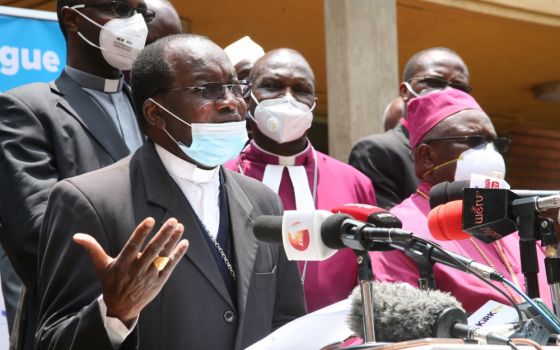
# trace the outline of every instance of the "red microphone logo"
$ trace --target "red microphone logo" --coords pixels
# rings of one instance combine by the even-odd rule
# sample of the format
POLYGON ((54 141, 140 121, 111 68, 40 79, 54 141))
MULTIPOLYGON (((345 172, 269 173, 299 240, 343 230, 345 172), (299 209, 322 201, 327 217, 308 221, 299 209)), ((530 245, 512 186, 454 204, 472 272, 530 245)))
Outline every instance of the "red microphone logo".
POLYGON ((299 251, 305 251, 309 247, 310 239, 310 234, 308 228, 304 226, 300 221, 295 221, 288 229, 288 239, 290 243, 293 248, 299 251))

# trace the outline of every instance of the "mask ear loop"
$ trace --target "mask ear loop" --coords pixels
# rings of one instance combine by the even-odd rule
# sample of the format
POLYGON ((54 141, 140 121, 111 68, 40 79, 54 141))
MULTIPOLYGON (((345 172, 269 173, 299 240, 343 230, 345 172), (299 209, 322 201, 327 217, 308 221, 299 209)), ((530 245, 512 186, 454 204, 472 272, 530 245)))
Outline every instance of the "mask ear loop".
POLYGON ((409 83, 410 82, 403 82, 403 83, 405 86, 408 92, 414 96, 415 97, 419 97, 420 95, 415 91, 414 91, 409 83))
MULTIPOLYGON (((169 114, 181 122, 182 122, 189 126, 190 128, 190 124, 186 122, 179 118, 174 114, 150 97, 148 99, 169 114)), ((161 129, 166 133, 168 137, 178 145, 183 144, 179 142, 166 130, 166 128, 161 129)))
POLYGON ((460 155, 458 158, 448 161, 436 166, 422 174, 422 178, 427 175, 435 171, 436 170, 449 165, 453 163, 458 161, 461 157, 460 155))
MULTIPOLYGON (((258 123, 254 116, 252 114, 250 110, 249 106, 247 106, 247 114, 252 121, 256 124, 258 125, 258 123)), ((250 92, 251 99, 255 102, 257 106, 259 105, 259 101, 256 98, 253 93, 253 91, 250 92)))
MULTIPOLYGON (((163 106, 150 97, 148 100, 152 101, 155 104, 169 114, 179 121, 183 123, 192 128, 192 125, 189 123, 185 121, 180 118, 163 106)), ((202 109, 202 106, 201 107, 202 109)))
MULTIPOLYGON (((102 30, 104 30, 103 27, 76 9, 85 8, 85 4, 78 4, 80 5, 75 5, 71 7, 67 6, 62 7, 64 8, 68 8, 79 14, 82 17, 92 24, 96 26, 102 30)), ((103 48, 94 43, 85 37, 82 33, 78 31, 77 33, 85 42, 94 47, 100 50, 107 50, 103 48)))
MULTIPOLYGON (((104 27, 76 9, 85 8, 85 4, 79 4, 70 7, 68 6, 64 6, 63 8, 65 7, 73 10, 81 16, 92 24, 96 26, 101 30, 106 30, 104 27)), ((107 50, 95 44, 88 39, 82 34, 78 30, 78 35, 87 43, 92 46, 104 51, 106 51, 107 50)), ((136 13, 133 17, 138 15, 139 16, 143 16, 138 13, 136 13)), ((122 34, 119 32, 114 32, 117 34, 122 34)))

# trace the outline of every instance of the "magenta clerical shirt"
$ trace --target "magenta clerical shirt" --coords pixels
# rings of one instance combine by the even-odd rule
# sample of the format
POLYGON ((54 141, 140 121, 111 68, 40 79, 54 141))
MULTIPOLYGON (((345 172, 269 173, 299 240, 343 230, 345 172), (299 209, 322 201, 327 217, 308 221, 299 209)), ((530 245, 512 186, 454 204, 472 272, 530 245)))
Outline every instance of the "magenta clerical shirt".
MULTIPOLYGON (((511 271, 525 292, 524 279, 521 269, 519 247, 519 236, 515 233, 507 236, 496 242, 488 244, 474 238, 465 240, 453 241, 436 241, 445 249, 468 257, 486 265, 492 265, 506 278, 511 281, 515 279, 505 264, 511 265, 511 271)), ((508 305, 510 304, 503 296, 474 276, 440 264, 435 263, 433 270, 437 289, 450 292, 460 301, 467 312, 474 312, 490 299, 508 305)), ((419 275, 416 263, 399 251, 377 252, 371 253, 374 273, 378 280, 394 282, 403 281, 416 286, 419 275)), ((392 208, 391 212, 402 221, 404 229, 414 232, 416 236, 435 241, 428 229, 427 219, 430 208, 428 199, 419 194, 415 193, 398 205, 392 208)), ((544 263, 544 255, 541 249, 537 249, 539 264, 539 288, 541 297, 550 308, 551 305, 550 289, 547 284, 544 263)), ((420 193, 428 194, 431 186, 422 182, 418 188, 420 193)), ((500 289, 508 292, 504 285, 498 282, 492 282, 500 289)))
MULTIPOLYGON (((267 164, 275 165, 291 163, 296 166, 300 165, 304 166, 307 176, 310 190, 313 191, 315 160, 318 167, 316 202, 316 209, 329 210, 334 207, 344 204, 351 203, 376 204, 373 188, 370 180, 364 175, 348 165, 326 155, 316 151, 309 145, 306 150, 290 159, 272 154, 261 149, 252 141, 240 155, 239 157, 225 164, 226 168, 239 172, 261 181, 267 164)), ((349 249, 344 249, 336 253, 333 257, 321 262, 307 262, 304 285, 308 312, 313 311, 346 298, 357 284, 357 267, 355 254, 349 249)), ((296 210, 296 204, 293 186, 288 171, 284 168, 278 192, 285 210, 296 210)), ((300 272, 305 264, 299 261, 300 272)))

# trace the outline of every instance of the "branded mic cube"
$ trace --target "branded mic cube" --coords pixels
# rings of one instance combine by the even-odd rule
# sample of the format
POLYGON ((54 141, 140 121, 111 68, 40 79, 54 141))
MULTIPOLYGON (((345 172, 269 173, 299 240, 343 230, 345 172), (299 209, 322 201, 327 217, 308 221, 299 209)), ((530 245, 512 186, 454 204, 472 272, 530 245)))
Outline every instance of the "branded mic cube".
POLYGON ((503 189, 465 188, 463 194, 462 230, 466 232, 482 241, 489 243, 502 238, 516 231, 517 227, 515 217, 512 212, 510 202, 518 198, 513 192, 503 189))

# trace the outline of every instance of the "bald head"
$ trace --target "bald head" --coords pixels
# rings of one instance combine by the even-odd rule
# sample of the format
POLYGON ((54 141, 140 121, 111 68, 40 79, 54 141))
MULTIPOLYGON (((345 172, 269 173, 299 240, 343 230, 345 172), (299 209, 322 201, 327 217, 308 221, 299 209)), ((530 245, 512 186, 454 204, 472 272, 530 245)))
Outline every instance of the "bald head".
POLYGON ((181 22, 178 14, 172 4, 166 0, 146 0, 147 8, 153 10, 155 13, 155 17, 153 21, 147 24, 148 28, 148 36, 146 42, 146 46, 158 39, 163 37, 181 33, 182 31, 181 22))
POLYGON ((270 51, 258 60, 254 65, 250 75, 250 79, 253 83, 264 75, 268 75, 272 72, 279 74, 287 75, 288 71, 293 71, 291 75, 307 80, 313 85, 313 94, 315 90, 315 76, 309 64, 302 54, 295 50, 287 48, 283 48, 270 51))
POLYGON ((470 93, 469 72, 467 66, 459 55, 450 49, 441 47, 423 50, 412 56, 406 64, 403 73, 403 81, 400 85, 400 95, 405 102, 427 90, 440 90, 448 86, 470 93))
POLYGON ((468 68, 460 56, 453 50, 443 47, 437 47, 435 48, 431 48, 420 51, 411 57, 404 67, 403 76, 403 81, 408 81, 419 74, 418 73, 429 69, 433 67, 446 66, 463 74, 468 80, 469 76, 468 68))

